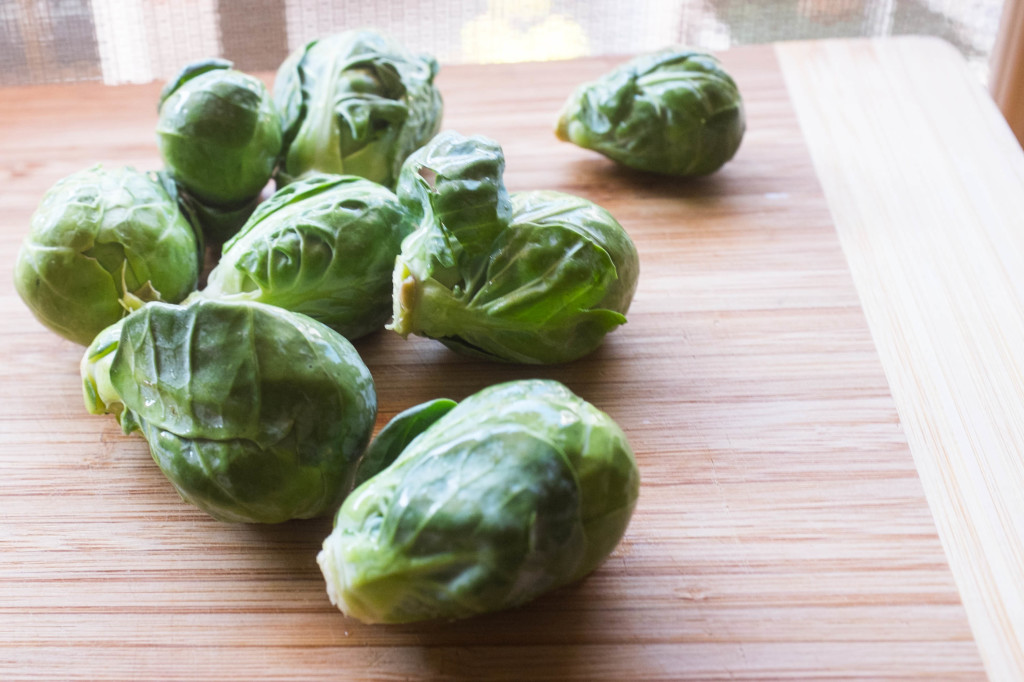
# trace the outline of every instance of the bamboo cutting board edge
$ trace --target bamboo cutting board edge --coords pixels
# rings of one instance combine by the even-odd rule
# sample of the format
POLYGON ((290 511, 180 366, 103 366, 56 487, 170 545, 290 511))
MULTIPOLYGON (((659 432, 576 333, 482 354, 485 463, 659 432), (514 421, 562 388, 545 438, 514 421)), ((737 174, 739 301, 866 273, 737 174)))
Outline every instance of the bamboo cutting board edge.
POLYGON ((1024 680, 1024 349, 1024 222, 1024 155, 995 106, 950 45, 936 39, 912 37, 885 41, 862 40, 780 44, 775 49, 844 249, 946 551, 992 680, 1024 680))

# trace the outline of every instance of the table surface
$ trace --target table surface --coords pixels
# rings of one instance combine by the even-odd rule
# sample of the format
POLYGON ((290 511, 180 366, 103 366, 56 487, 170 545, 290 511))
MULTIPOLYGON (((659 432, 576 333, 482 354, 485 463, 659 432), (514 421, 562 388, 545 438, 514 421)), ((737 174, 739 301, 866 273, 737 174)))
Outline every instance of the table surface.
POLYGON ((91 83, 0 91, 0 332, 5 350, 0 369, 0 676, 4 679, 758 679, 775 678, 1024 679, 1024 229, 1024 154, 955 51, 937 40, 910 38, 794 43, 736 49, 720 54, 745 96, 749 129, 737 158, 712 177, 693 180, 657 178, 617 168, 600 156, 555 140, 550 130, 559 107, 573 87, 621 61, 605 58, 560 63, 446 67, 438 79, 446 101, 445 128, 491 136, 505 146, 508 189, 558 189, 591 198, 614 213, 637 243, 643 272, 628 322, 592 356, 568 365, 542 368, 493 365, 460 357, 430 341, 381 332, 356 343, 378 383, 381 424, 403 408, 440 395, 458 399, 499 380, 539 376, 559 379, 619 421, 637 453, 642 479, 640 503, 622 544, 591 577, 518 609, 454 623, 370 627, 348 619, 330 605, 314 557, 331 524, 326 519, 267 526, 221 524, 180 501, 150 459, 144 440, 122 435, 113 419, 85 413, 77 364, 83 349, 46 331, 28 312, 10 285, 16 252, 41 193, 59 178, 96 162, 156 169, 155 104, 160 84, 111 88, 91 83))

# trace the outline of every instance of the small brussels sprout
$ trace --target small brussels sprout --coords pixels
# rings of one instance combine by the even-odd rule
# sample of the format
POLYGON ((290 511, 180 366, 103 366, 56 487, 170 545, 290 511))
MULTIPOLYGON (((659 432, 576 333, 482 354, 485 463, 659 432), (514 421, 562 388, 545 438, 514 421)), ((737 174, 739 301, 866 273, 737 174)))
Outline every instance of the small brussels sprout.
POLYGON ((166 186, 157 175, 126 168, 110 170, 98 165, 59 180, 44 196, 31 221, 31 228, 18 254, 14 276, 15 287, 26 304, 44 325, 67 339, 87 346, 95 336, 144 300, 180 301, 196 288, 200 268, 199 245, 192 227, 181 211, 172 187, 166 186))
POLYGON ((502 180, 504 160, 499 146, 492 141, 446 131, 409 157, 403 169, 398 191, 400 199, 422 218, 418 227, 404 242, 394 270, 392 329, 402 335, 415 334, 437 339, 457 352, 493 360, 539 364, 568 362, 596 350, 607 333, 623 323, 636 286, 639 269, 638 252, 624 229, 606 210, 582 198, 554 191, 506 193, 502 180))
POLYGON ((126 434, 139 430, 148 442, 153 459, 184 499, 222 521, 272 523, 333 513, 352 486, 376 418, 376 395, 371 375, 350 343, 331 329, 305 316, 260 303, 210 301, 197 296, 181 306, 150 302, 98 337, 82 359, 82 372, 86 406, 90 411, 116 414, 126 434))
POLYGON ((633 453, 620 427, 607 415, 552 380, 525 380, 496 385, 467 398, 459 406, 434 412, 435 421, 412 438, 392 464, 355 490, 343 503, 318 558, 331 601, 347 615, 368 623, 399 623, 433 619, 456 619, 517 606, 589 574, 613 551, 627 529, 639 492, 639 474, 633 453))
POLYGON ((311 42, 291 54, 280 67, 274 85, 274 98, 280 111, 284 134, 284 146, 278 180, 285 184, 309 172, 357 175, 392 188, 405 157, 427 141, 438 131, 442 114, 442 99, 433 82, 439 67, 434 57, 413 55, 387 37, 371 31, 346 32, 311 42))
POLYGON ((281 123, 269 92, 260 80, 233 69, 231 61, 208 60, 187 65, 180 75, 166 85, 160 97, 157 137, 164 163, 194 206, 203 226, 214 240, 223 240, 242 224, 255 207, 260 193, 272 176, 282 144, 281 123))
POLYGON ((402 239, 415 228, 412 218, 389 189, 356 176, 313 175, 282 188, 260 206, 239 233, 224 245, 221 259, 210 274, 203 295, 211 298, 255 300, 309 315, 353 340, 384 326, 391 314, 391 279, 395 258, 400 250, 402 239))
POLYGON ((711 174, 732 158, 740 145, 745 129, 745 117, 741 96, 736 84, 714 56, 692 50, 666 50, 633 59, 608 73, 599 80, 580 86, 565 104, 556 127, 556 136, 586 149, 592 149, 628 167, 669 175, 694 176, 711 174))

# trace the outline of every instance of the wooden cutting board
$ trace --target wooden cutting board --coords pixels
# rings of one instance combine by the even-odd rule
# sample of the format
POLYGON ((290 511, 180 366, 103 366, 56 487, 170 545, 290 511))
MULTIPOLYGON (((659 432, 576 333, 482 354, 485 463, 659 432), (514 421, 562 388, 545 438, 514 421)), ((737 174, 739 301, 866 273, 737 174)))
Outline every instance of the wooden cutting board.
POLYGON ((556 378, 615 417, 637 452, 643 481, 639 505, 622 545, 591 577, 519 609, 454 623, 370 627, 345 618, 329 604, 315 558, 329 519, 265 527, 220 524, 179 500, 138 437, 123 437, 113 419, 84 412, 78 369, 82 348, 58 338, 34 321, 10 285, 15 255, 37 201, 57 179, 96 162, 158 168, 154 131, 159 84, 112 88, 93 83, 0 90, 0 308, 4 354, 0 371, 0 679, 482 679, 633 680, 812 678, 1021 679, 1022 673, 1022 387, 1022 217, 1024 158, 981 89, 951 48, 932 40, 796 43, 735 49, 721 55, 745 95, 749 129, 737 158, 712 177, 694 180, 657 178, 617 168, 600 156, 557 141, 551 131, 558 109, 573 87, 622 61, 608 58, 559 63, 445 67, 438 81, 446 100, 445 127, 495 138, 506 149, 508 189, 555 189, 582 195, 608 208, 632 234, 641 255, 641 280, 628 322, 593 356, 562 367, 497 366, 461 358, 432 342, 381 332, 356 344, 376 379, 381 409, 377 427, 403 408, 440 395, 458 399, 497 381, 530 377, 556 378))

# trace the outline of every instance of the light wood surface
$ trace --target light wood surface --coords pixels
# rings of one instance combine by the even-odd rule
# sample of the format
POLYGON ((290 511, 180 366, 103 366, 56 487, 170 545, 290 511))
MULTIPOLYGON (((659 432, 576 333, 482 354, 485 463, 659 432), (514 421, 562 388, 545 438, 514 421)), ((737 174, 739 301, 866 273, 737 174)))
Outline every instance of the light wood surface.
MULTIPOLYGON (((5 349, 0 371, 0 679, 654 679, 979 679, 998 668, 985 644, 1004 624, 963 606, 977 597, 955 579, 938 533, 954 532, 935 500, 911 417, 882 342, 917 353, 920 340, 881 337, 864 288, 878 287, 837 229, 834 187, 808 152, 821 138, 803 134, 773 47, 735 49, 721 55, 745 94, 749 129, 737 158, 713 177, 690 181, 655 178, 615 168, 600 156, 556 141, 550 131, 559 107, 574 86, 609 69, 618 59, 443 69, 446 127, 493 137, 505 146, 509 189, 558 189, 588 197, 609 209, 634 236, 643 272, 629 320, 595 355, 570 365, 543 369, 491 365, 460 358, 432 342, 381 333, 357 343, 378 384, 381 424, 401 409, 438 395, 460 398, 498 380, 535 376, 557 378, 619 420, 637 453, 643 481, 638 509, 622 545, 587 579, 517 610, 465 621, 393 627, 365 626, 347 619, 331 607, 313 557, 330 526, 328 519, 263 527, 219 524, 181 502, 153 464, 142 439, 123 436, 112 419, 86 415, 79 396, 78 348, 35 323, 9 284, 17 247, 42 192, 60 177, 97 161, 151 168, 159 166, 153 133, 158 85, 108 88, 93 84, 7 89, 0 99, 0 337, 5 349)), ((959 429, 952 417, 970 401, 983 410, 1011 397, 970 382, 970 392, 930 414, 935 430, 959 429)), ((974 248, 968 237, 942 229, 928 251, 974 248)), ((946 177, 950 192, 973 193, 994 174, 990 168, 977 180, 946 177)), ((997 306, 949 289, 940 270, 932 283, 962 304, 997 306)), ((1001 216, 1010 180, 983 189, 1001 216)), ((914 115, 888 123, 918 133, 929 114, 914 108, 914 115)), ((882 52, 867 55, 893 80, 915 75, 888 66, 882 52)), ((823 61, 835 80, 860 65, 823 61)), ((946 78, 942 87, 977 97, 964 81, 946 78)), ((985 307, 985 324, 1001 324, 1006 309, 985 307)), ((924 384, 952 380, 938 362, 924 384)), ((973 562, 989 561, 983 547, 965 547, 973 562)), ((783 63, 799 71, 805 57, 790 51, 783 63)), ((991 576, 1005 590, 1005 572, 991 576)))
POLYGON ((1024 144, 1024 0, 1004 0, 999 27, 990 59, 989 87, 993 98, 1006 119, 1020 144, 1024 144))
POLYGON ((962 68, 960 57, 949 45, 932 39, 905 39, 900 41, 795 43, 778 47, 784 73, 853 275, 914 456, 986 665, 993 680, 1024 680, 1024 299, 1024 157, 992 101, 962 68))

